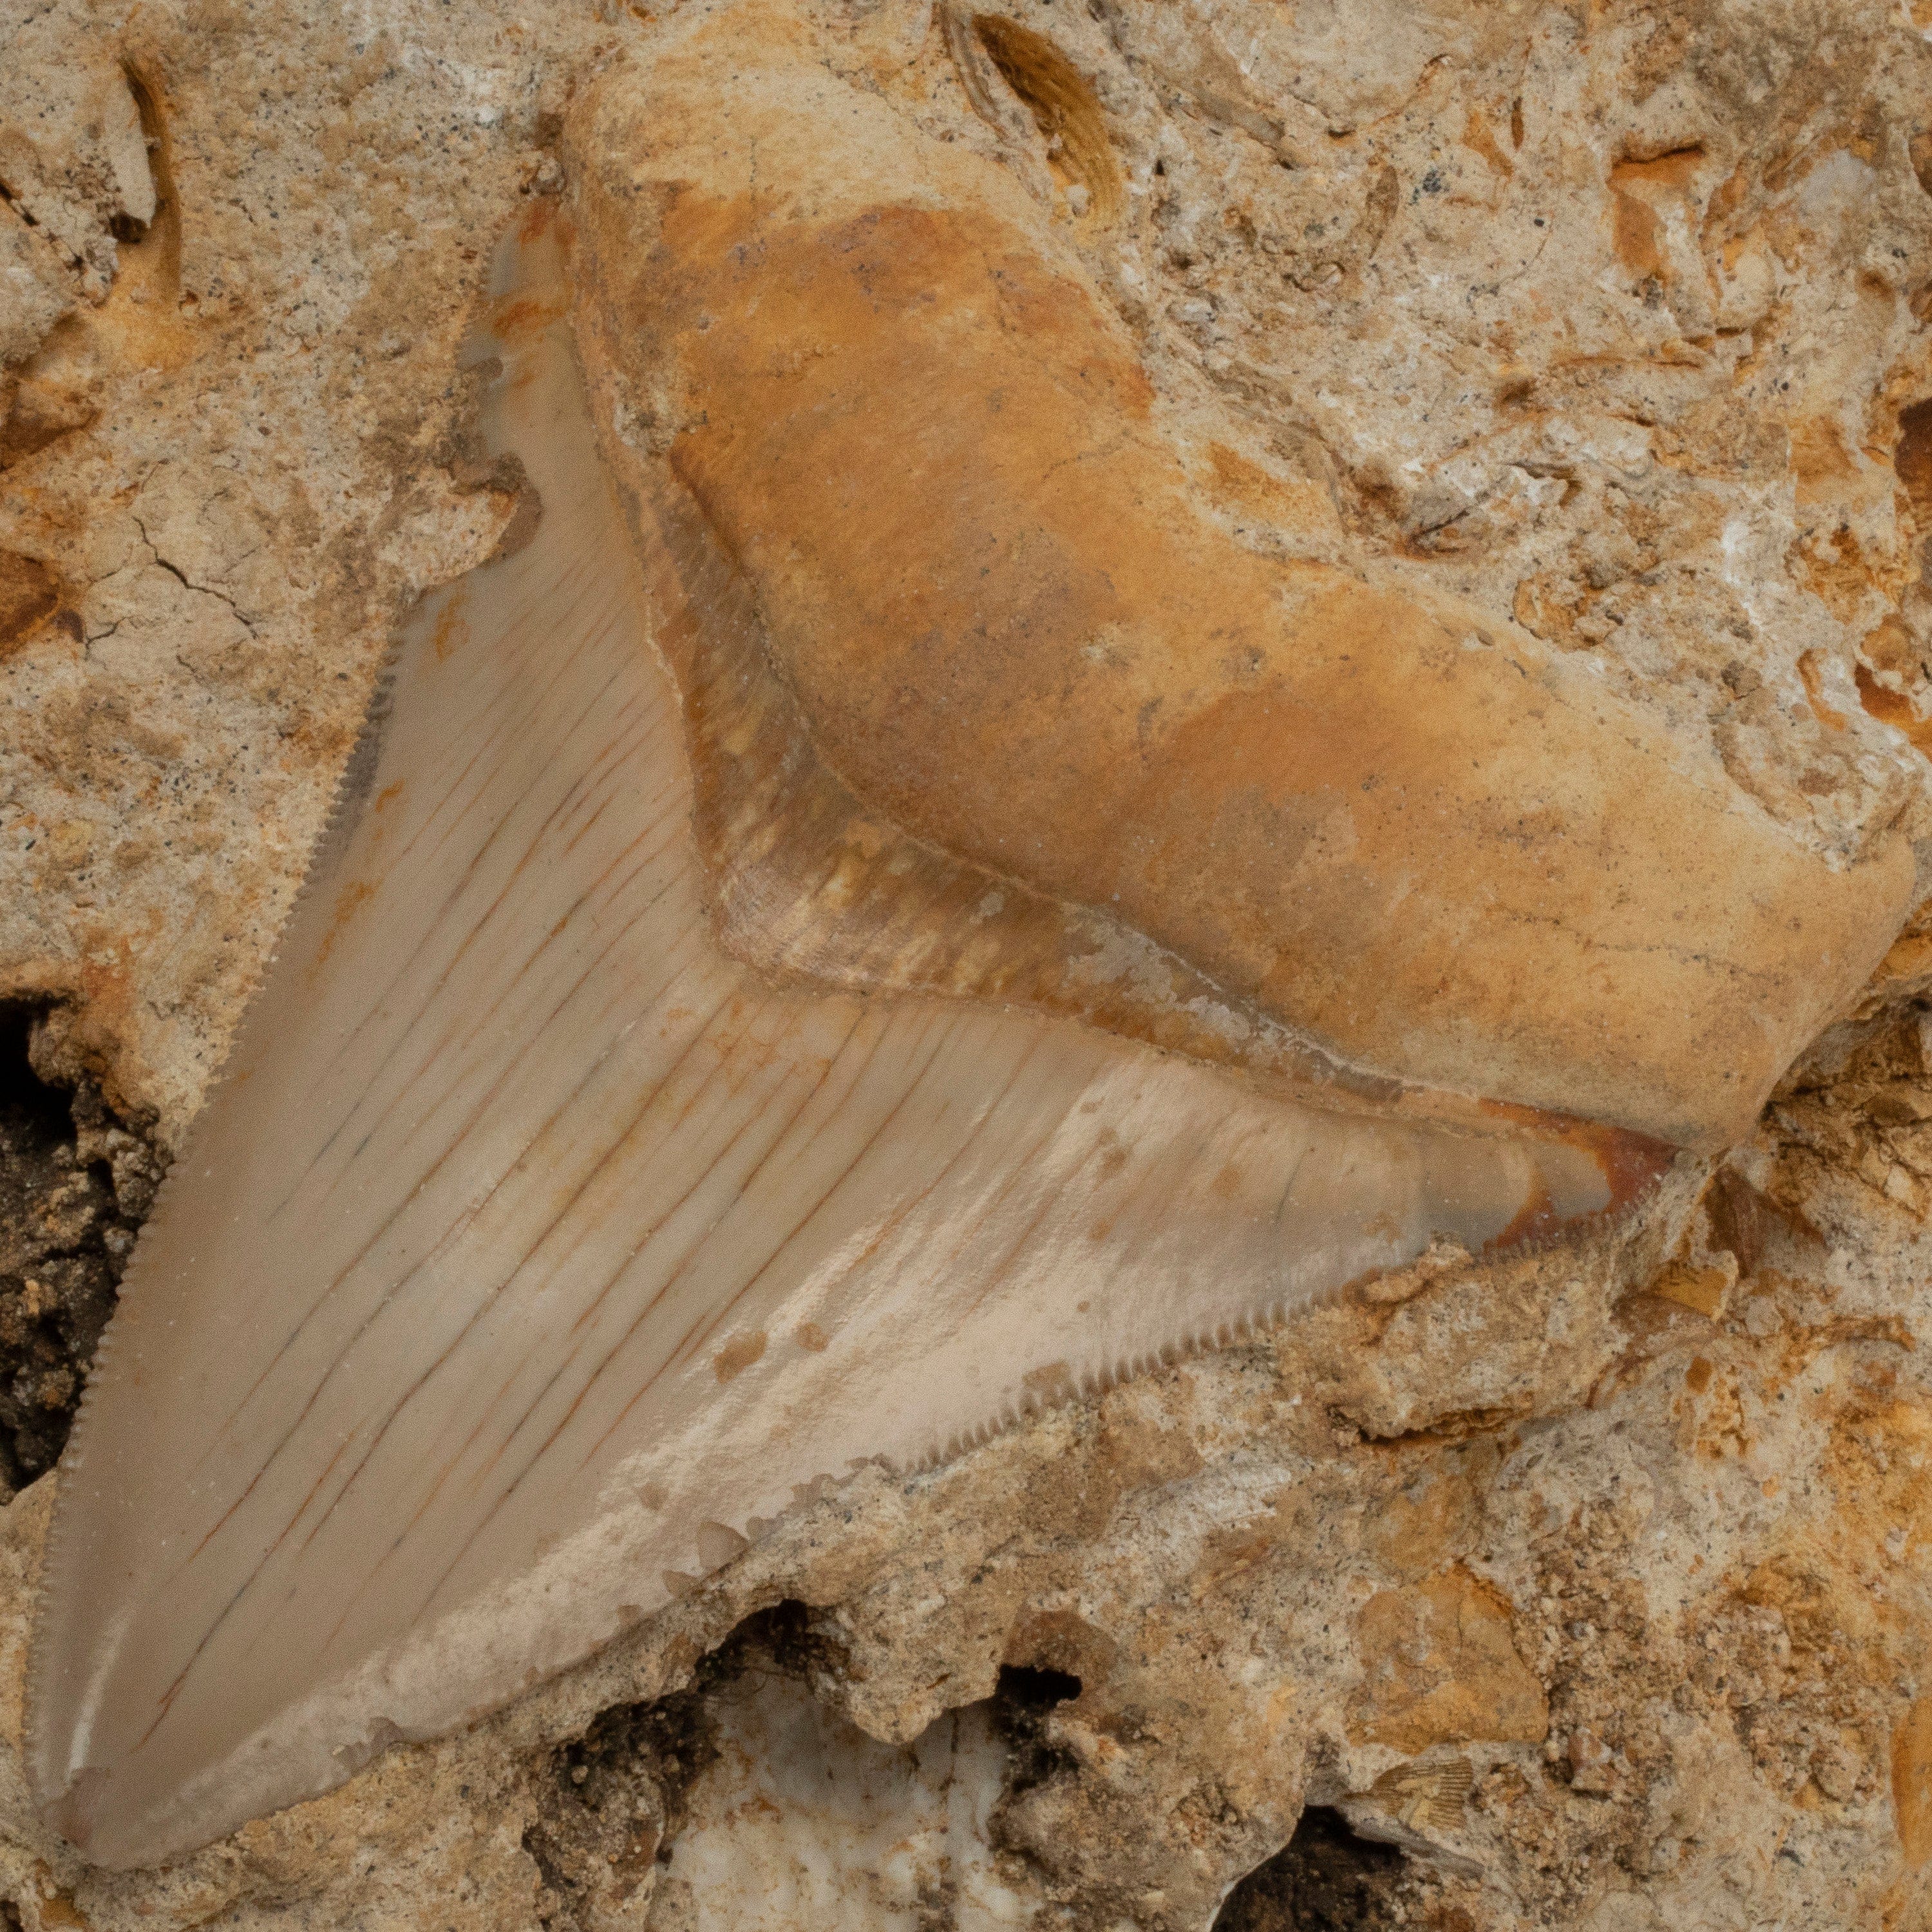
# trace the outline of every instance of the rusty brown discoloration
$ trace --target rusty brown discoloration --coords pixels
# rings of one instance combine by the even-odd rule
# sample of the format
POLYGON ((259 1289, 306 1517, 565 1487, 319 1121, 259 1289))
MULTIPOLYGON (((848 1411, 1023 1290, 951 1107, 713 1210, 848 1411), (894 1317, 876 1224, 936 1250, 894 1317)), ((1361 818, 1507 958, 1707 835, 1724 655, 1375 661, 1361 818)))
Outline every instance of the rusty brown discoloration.
POLYGON ((727 1383, 764 1357, 769 1340, 764 1331, 753 1330, 734 1336, 714 1355, 712 1364, 714 1373, 720 1384, 727 1383))
MULTIPOLYGON (((1487 118, 1480 107, 1472 107, 1466 116, 1462 140, 1465 145, 1477 153, 1494 172, 1507 179, 1514 174, 1514 164, 1498 146, 1487 118)), ((1521 146, 1520 121, 1513 128, 1514 145, 1521 146)))
POLYGON ((972 28, 1004 78, 1028 110, 1048 142, 1054 172, 1070 189, 1084 190, 1088 198, 1084 215, 1097 224, 1106 225, 1118 218, 1125 199, 1120 173, 1099 102, 1087 80, 1048 38, 1004 15, 988 13, 975 16, 972 28))
POLYGON ((1797 663, 1809 706, 1821 724, 1831 731, 1842 732, 1847 724, 1845 716, 1830 704, 1825 694, 1822 665, 1818 652, 1809 652, 1802 654, 1797 663))
POLYGON ((0 658, 20 648, 60 606, 60 586, 57 574, 39 559, 11 552, 0 552, 0 658))
POLYGON ((358 909, 372 897, 376 888, 367 880, 352 880, 344 885, 339 894, 331 926, 315 964, 317 970, 326 960, 338 936, 344 931, 358 909))
POLYGON ((1506 1252, 1522 1244, 1552 1234, 1563 1226, 1563 1218, 1545 1186, 1539 1185, 1510 1222, 1492 1239, 1488 1248, 1495 1252, 1506 1252))
POLYGON ((1668 273, 1659 212, 1672 197, 1687 201, 1706 158, 1702 149, 1693 147, 1646 159, 1625 159, 1614 164, 1610 174, 1616 254, 1625 268, 1639 278, 1666 278, 1668 273))
POLYGON ((432 646, 439 661, 446 661, 467 635, 470 628, 461 600, 453 600, 439 614, 432 637, 432 646))
POLYGON ((1932 400, 1922 400, 1910 404, 1899 412, 1899 437, 1893 455, 1894 469, 1916 512, 1923 518, 1932 512, 1932 400))
POLYGON ((1882 685, 1863 664, 1856 666, 1855 677, 1862 706, 1868 714, 1901 731, 1920 752, 1932 756, 1932 719, 1922 718, 1911 702, 1902 694, 1882 685))
POLYGON ((1932 1696, 1922 1696, 1913 1702, 1892 1736, 1889 1770, 1900 1850, 1907 1870, 1916 1874, 1932 1860, 1932 1696))
MULTIPOLYGON (((982 163, 928 142, 842 89, 818 116, 767 109, 780 82, 818 88, 778 27, 748 56, 739 26, 733 128, 716 126, 702 35, 638 80, 603 86, 578 119, 581 251, 592 366, 648 404, 668 466, 762 623, 770 664, 822 764, 863 810, 894 830, 1064 906, 1101 909, 1244 1007, 1343 1061, 1407 1083, 1586 1115, 1678 1143, 1713 1145, 1741 1131, 1786 1060, 1875 964, 1903 915, 1912 866, 1902 839, 1881 837, 1868 860, 1838 870, 1765 821, 1727 780, 1571 665, 1486 613, 1375 588, 1334 569, 1258 558, 1210 524, 1151 416, 1150 386, 1131 342, 1070 256, 1056 254, 982 163)), ((958 964, 957 991, 1000 992, 998 946, 958 964)))

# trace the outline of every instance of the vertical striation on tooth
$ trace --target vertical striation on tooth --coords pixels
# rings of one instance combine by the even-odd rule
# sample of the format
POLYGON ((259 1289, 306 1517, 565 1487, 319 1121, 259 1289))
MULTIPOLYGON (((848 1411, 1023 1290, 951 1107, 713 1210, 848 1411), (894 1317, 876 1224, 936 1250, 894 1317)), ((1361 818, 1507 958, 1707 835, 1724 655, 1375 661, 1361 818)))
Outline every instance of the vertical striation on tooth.
POLYGON ((1189 512, 1125 338, 998 171, 903 130, 879 100, 829 78, 796 29, 742 11, 672 39, 650 72, 607 81, 578 118, 580 322, 610 469, 572 347, 566 224, 538 208, 505 246, 478 357, 496 357, 484 428, 528 475, 536 520, 523 544, 426 602, 402 639, 385 709, 261 993, 143 1238, 64 1466, 31 1671, 29 1775, 47 1814, 97 1860, 151 1862, 339 1780, 387 1743, 457 1725, 585 1655, 860 1461, 915 1468, 1046 1403, 1240 1334, 1444 1240, 1490 1251, 1622 1208, 1682 1144, 1720 1138, 1888 938, 1910 869, 1895 843, 1840 873, 1795 847, 1623 709, 1492 622, 1228 551, 1189 512))

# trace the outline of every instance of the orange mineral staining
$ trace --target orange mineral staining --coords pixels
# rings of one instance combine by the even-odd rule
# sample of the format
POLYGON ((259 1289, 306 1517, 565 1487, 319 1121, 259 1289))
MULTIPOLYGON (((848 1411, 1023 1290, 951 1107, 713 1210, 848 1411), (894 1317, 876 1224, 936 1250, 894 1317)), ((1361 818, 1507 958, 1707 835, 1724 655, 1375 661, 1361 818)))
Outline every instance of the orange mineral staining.
MULTIPOLYGON (((593 379, 653 430, 610 445, 642 501, 688 501, 718 568, 736 574, 800 742, 794 764, 821 766, 865 812, 1003 885, 1104 914, 1202 980, 1252 1033, 1277 1028, 1360 1076, 1588 1118, 1675 1143, 1712 1148, 1742 1132, 1789 1059, 1866 977, 1904 916, 1913 869, 1902 837, 1840 868, 1770 821, 1723 772, 1614 694, 1597 673, 1486 611, 1253 555, 1214 526, 1161 431, 1132 342, 1072 254, 1008 176, 826 74, 787 22, 737 17, 604 83, 577 123, 579 243, 593 379), (734 107, 728 126, 709 110, 728 68, 734 107)), ((1000 994, 1015 952, 996 929, 957 986, 1000 994)), ((871 862, 857 853, 843 890, 862 902, 871 862)))

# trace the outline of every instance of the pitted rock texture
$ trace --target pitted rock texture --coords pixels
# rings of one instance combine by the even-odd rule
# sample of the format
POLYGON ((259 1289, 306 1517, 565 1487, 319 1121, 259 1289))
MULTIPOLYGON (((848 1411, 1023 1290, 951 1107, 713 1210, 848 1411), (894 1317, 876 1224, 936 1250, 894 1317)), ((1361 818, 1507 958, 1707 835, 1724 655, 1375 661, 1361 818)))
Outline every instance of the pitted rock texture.
MULTIPOLYGON (((464 1736, 392 1752, 344 1788, 155 1874, 91 1871, 33 1818, 19 1771, 20 1667, 50 1486, 26 1488, 0 1520, 0 1885, 26 1928, 606 1927, 742 1923, 799 1834, 732 1852, 756 1759, 735 1784, 705 1754, 810 1696, 813 1736, 851 1745, 912 1826, 928 1786, 878 1768, 970 1732, 984 1786, 958 1849, 980 1890, 909 1878, 928 1923, 1189 1928, 1399 1922, 1455 1932, 1922 1926, 1932 1911, 1932 1384, 1922 1358, 1932 1282, 1932 944, 1918 926, 1716 1174, 1681 1174, 1649 1222, 1618 1245, 1490 1267, 1445 1256, 1248 1346, 1198 1359, 1038 1420, 928 1475, 860 1472, 589 1666, 464 1736), (784 1654, 746 1664, 783 1604, 784 1654), (680 1842, 710 1888, 679 1886, 680 1842)), ((1192 449, 1202 500, 1244 543, 1396 573, 1472 598, 1593 662, 1822 850, 1850 854, 1895 824, 1924 840, 1932 613, 1921 550, 1932 528, 1932 15, 1888 4, 1477 4, 1015 5, 994 21, 888 0, 825 16, 850 70, 1014 170, 1070 232, 1138 341, 1182 439, 1218 397, 1239 428, 1192 449)), ((574 89, 607 57, 650 58, 650 10, 263 2, 251 10, 62 0, 4 14, 0 121, 0 998, 44 1012, 35 1065, 103 1096, 81 1136, 146 1125, 166 1149, 199 1103, 298 882, 403 609, 490 551, 515 510, 517 482, 477 462, 456 353, 495 235, 557 172, 554 134, 574 89)), ((102 1250, 139 1214, 141 1176, 106 1143, 78 1159, 102 1250)), ((860 1862, 830 1825, 810 1842, 835 1887, 860 1862)))
POLYGON ((70 1094, 40 1079, 32 1061, 32 1010, 0 1008, 0 1477, 14 1490, 52 1468, 61 1452, 96 1345, 112 1310, 119 1278, 160 1179, 160 1166, 147 1139, 111 1114, 90 1082, 70 1094))

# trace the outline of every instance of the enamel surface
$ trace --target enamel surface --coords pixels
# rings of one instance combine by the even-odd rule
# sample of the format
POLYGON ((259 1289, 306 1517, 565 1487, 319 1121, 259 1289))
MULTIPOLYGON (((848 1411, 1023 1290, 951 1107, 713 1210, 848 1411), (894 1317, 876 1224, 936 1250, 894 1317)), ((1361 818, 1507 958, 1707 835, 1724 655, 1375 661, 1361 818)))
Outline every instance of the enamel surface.
POLYGON ((32 1670, 30 1773, 49 1815, 95 1859, 122 1865, 159 1859, 344 1778, 387 1742, 457 1724, 584 1655, 732 1553, 812 1485, 871 1456, 909 1466, 946 1453, 1030 1407, 1244 1328, 1447 1238, 1475 1250, 1607 1208, 1644 1168, 1614 1137, 1487 1138, 1298 1107, 1250 1079, 1070 1019, 961 998, 859 996, 761 976, 713 938, 677 692, 652 646, 645 584, 670 568, 644 520, 643 567, 596 445, 571 350, 556 236, 539 212, 504 254, 486 351, 503 360, 485 412, 490 444, 522 460, 542 509, 526 544, 428 602, 404 639, 383 718, 232 1058, 147 1227, 64 1467, 32 1670))

